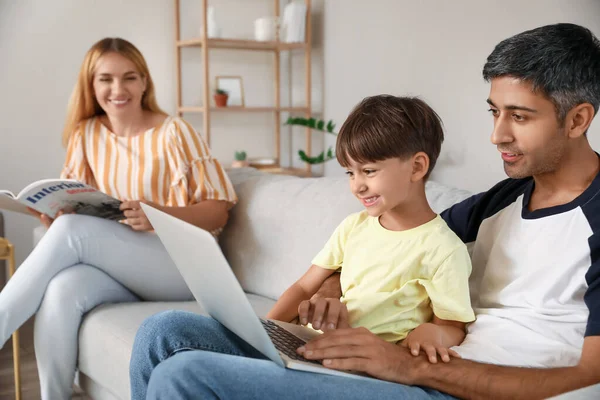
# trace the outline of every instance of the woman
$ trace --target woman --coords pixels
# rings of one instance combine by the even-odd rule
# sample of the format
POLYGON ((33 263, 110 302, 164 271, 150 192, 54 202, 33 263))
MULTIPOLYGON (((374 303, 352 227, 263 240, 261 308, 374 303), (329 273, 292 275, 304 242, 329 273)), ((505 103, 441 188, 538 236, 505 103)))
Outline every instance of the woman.
POLYGON ((178 301, 192 299, 191 294, 156 235, 139 204, 144 202, 217 235, 226 223, 229 210, 237 200, 231 183, 217 160, 211 157, 208 146, 189 124, 179 118, 167 116, 156 103, 153 83, 143 56, 131 43, 119 38, 106 38, 95 44, 85 56, 69 106, 63 140, 68 149, 65 165, 61 177, 81 181, 121 200, 126 219, 119 223, 94 217, 78 215, 60 215, 53 221, 46 214, 37 216, 50 229, 0 293, 0 345, 4 344, 11 334, 37 311, 34 336, 42 399, 70 399, 78 352, 78 330, 83 314, 102 303, 146 300, 155 301, 178 301))

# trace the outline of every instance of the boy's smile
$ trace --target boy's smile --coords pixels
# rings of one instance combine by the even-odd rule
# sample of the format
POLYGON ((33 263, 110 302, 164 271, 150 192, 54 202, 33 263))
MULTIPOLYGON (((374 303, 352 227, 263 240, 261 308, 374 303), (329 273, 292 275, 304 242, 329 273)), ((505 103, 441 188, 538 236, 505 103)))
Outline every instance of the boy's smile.
POLYGON ((377 205, 380 198, 380 196, 376 196, 378 195, 375 196, 359 198, 365 207, 372 207, 377 205))

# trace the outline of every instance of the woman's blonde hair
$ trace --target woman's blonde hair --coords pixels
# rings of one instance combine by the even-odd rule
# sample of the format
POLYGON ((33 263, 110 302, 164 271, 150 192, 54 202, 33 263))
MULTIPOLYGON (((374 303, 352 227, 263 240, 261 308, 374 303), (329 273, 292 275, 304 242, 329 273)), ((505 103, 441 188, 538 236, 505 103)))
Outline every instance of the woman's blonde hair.
POLYGON ((79 72, 78 79, 69 101, 65 125, 62 137, 63 145, 67 145, 70 137, 77 128, 79 123, 84 120, 104 113, 94 95, 93 80, 97 61, 105 54, 113 52, 121 55, 133 62, 138 71, 146 80, 146 89, 142 99, 142 109, 162 114, 166 114, 157 104, 154 85, 146 62, 142 54, 132 43, 120 38, 104 38, 92 46, 85 56, 79 72))

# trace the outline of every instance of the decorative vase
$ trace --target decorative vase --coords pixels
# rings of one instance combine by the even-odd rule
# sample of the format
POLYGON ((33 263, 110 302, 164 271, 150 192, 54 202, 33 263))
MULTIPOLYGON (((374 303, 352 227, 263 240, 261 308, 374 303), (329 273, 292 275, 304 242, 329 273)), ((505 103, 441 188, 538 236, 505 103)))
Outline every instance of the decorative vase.
POLYGON ((214 94, 214 100, 217 107, 227 107, 228 95, 224 94, 214 94))
POLYGON ((207 11, 207 34, 209 38, 217 38, 221 37, 221 30, 216 20, 214 7, 210 6, 207 11))
POLYGON ((249 166, 249 162, 246 160, 234 160, 231 165, 232 168, 242 168, 247 167, 249 166))

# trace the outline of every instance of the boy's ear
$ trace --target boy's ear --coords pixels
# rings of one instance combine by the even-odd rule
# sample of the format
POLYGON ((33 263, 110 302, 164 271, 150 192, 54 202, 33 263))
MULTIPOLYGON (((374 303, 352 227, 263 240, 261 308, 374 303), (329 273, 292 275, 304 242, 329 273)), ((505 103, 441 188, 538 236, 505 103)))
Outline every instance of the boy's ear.
POLYGON ((427 173, 429 169, 429 164, 430 164, 428 155, 424 152, 417 152, 412 158, 412 164, 413 168, 411 181, 416 182, 420 180, 423 180, 427 173))

